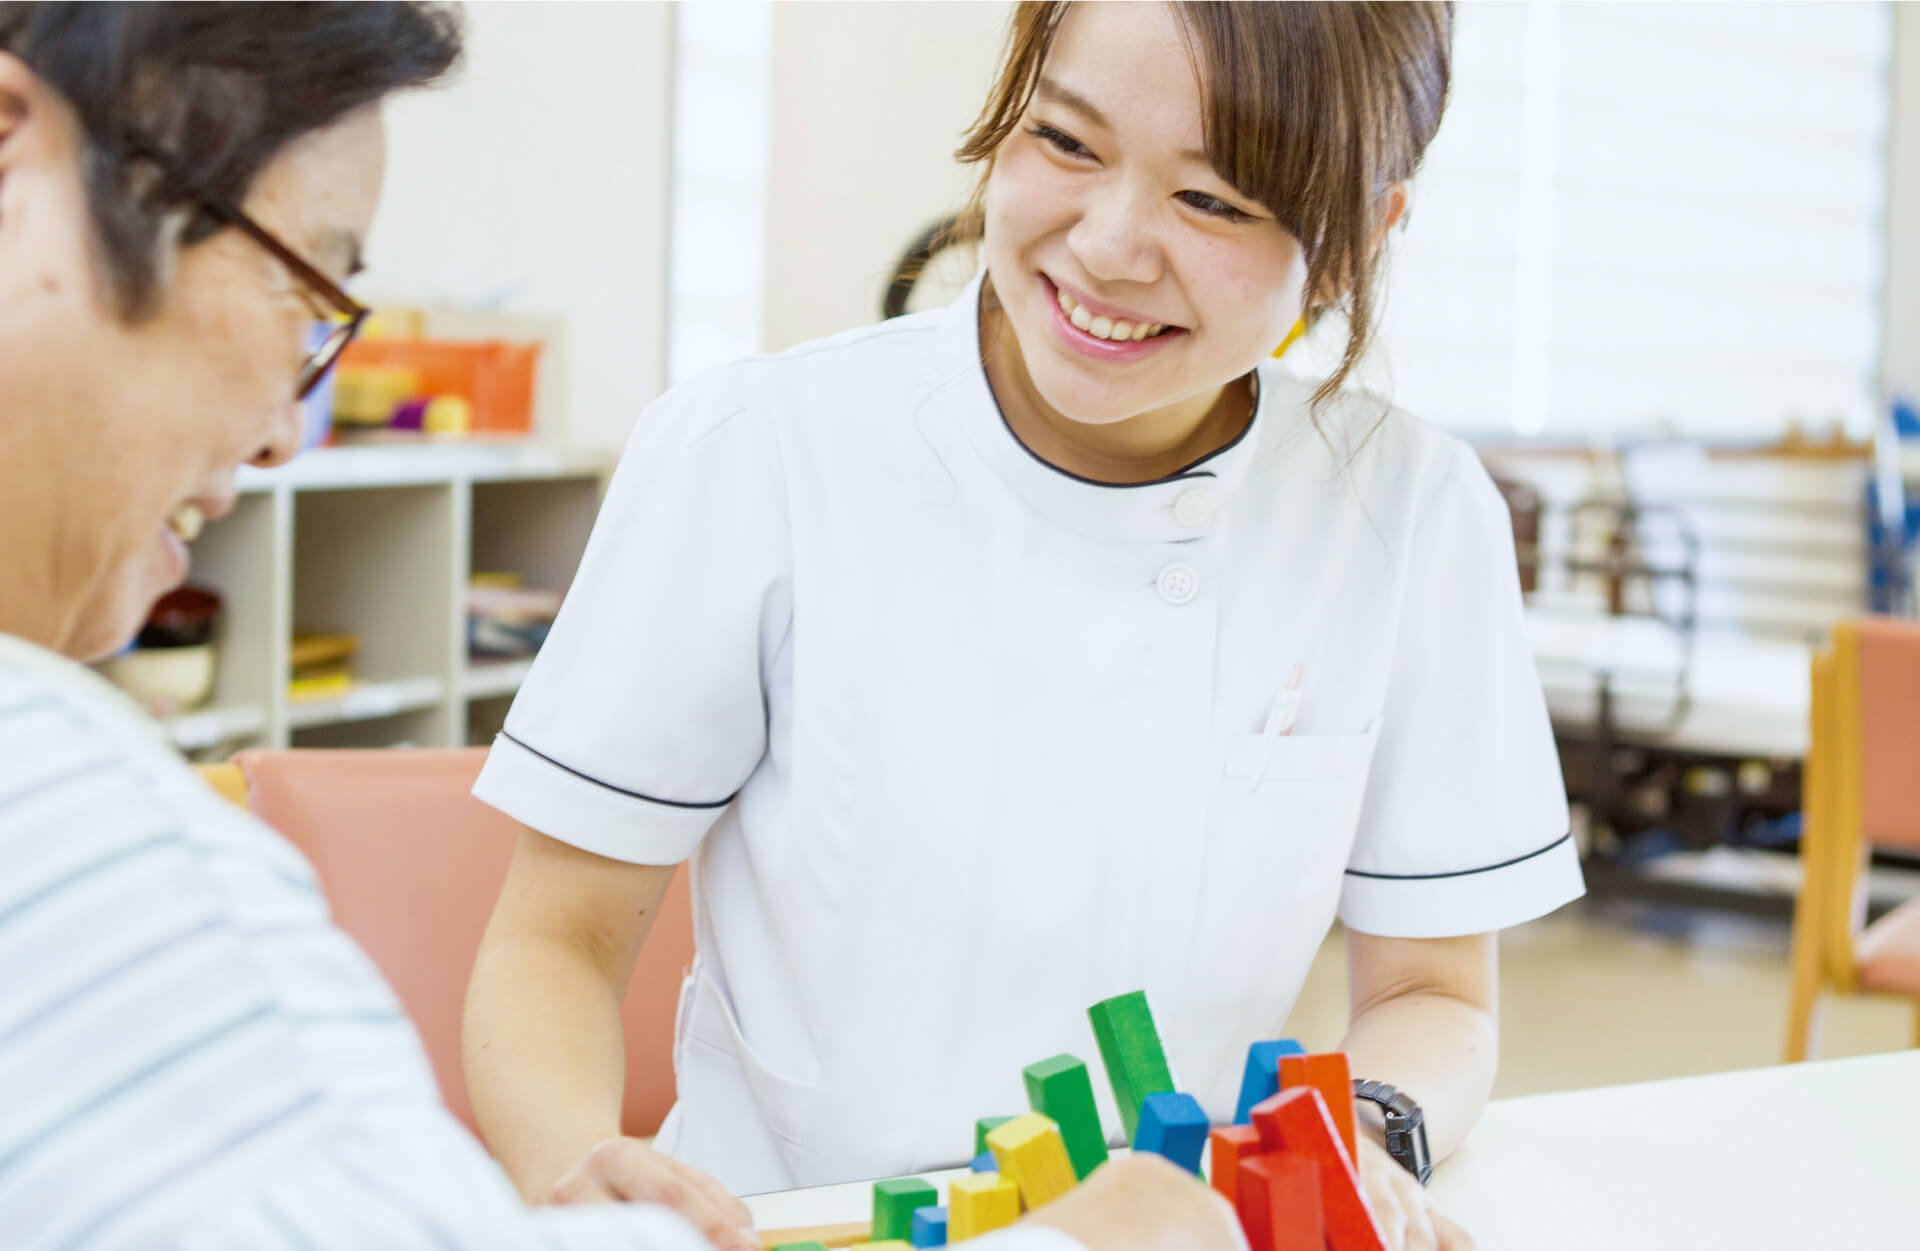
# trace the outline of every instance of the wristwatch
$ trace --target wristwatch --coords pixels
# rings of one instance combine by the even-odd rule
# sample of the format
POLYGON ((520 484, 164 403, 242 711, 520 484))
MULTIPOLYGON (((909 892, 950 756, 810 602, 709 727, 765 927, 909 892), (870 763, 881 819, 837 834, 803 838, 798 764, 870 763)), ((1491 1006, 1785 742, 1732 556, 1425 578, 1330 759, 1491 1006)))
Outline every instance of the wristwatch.
POLYGON ((1433 1168, 1421 1107, 1409 1096, 1384 1082, 1354 1080, 1354 1097, 1379 1105, 1385 1113, 1386 1147, 1389 1155, 1414 1175, 1423 1186, 1429 1181, 1433 1168))

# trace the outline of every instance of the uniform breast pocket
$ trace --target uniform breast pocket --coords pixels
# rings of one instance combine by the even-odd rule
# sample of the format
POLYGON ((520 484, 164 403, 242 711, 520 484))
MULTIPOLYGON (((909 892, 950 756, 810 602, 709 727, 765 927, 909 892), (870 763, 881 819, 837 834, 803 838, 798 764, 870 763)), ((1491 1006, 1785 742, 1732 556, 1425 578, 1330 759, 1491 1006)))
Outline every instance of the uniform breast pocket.
POLYGON ((1239 735, 1227 747, 1220 797, 1225 835, 1230 839, 1279 839, 1285 847, 1285 860, 1302 871, 1328 858, 1343 864, 1356 830, 1379 729, 1378 719, 1360 733, 1269 737, 1257 734, 1239 735))
POLYGON ((1215 825, 1211 831, 1190 968, 1218 971, 1190 982, 1186 1009, 1199 1018, 1224 1022, 1240 1036, 1263 1037, 1283 1019, 1332 921, 1356 835, 1378 733, 1377 722, 1361 733, 1328 735, 1295 734, 1270 740, 1251 732, 1229 740, 1215 785, 1215 825))

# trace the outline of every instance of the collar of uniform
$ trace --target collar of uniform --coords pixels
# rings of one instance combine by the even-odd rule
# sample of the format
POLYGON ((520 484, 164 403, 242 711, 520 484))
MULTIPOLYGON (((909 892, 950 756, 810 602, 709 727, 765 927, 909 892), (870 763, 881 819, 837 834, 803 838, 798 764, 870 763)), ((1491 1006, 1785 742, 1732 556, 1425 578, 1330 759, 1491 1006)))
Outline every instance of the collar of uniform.
POLYGON ((1258 386, 1254 418, 1239 439, 1202 461, 1171 477, 1138 484, 1106 484, 1079 477, 1041 460, 1018 439, 1008 425, 987 378, 979 344, 979 311, 984 275, 977 276, 941 319, 938 378, 931 400, 946 408, 949 419, 964 427, 968 442, 1008 488, 1039 514, 1060 525, 1093 538, 1130 543, 1178 542, 1207 537, 1217 530, 1228 498, 1245 476, 1266 418, 1268 387, 1258 386))

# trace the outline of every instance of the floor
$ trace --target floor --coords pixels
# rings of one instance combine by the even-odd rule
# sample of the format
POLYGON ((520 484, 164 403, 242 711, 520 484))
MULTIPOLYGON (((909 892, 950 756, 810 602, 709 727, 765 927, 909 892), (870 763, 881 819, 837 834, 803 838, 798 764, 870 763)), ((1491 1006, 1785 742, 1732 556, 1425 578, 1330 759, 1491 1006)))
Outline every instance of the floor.
MULTIPOLYGON (((1502 939, 1502 1062, 1496 1098, 1779 1064, 1782 1058, 1788 995, 1788 927, 1783 924, 1613 902, 1578 904, 1542 921, 1510 931, 1502 939)), ((1915 1007, 1893 999, 1828 998, 1824 1011, 1819 1055, 1830 1058, 1900 1049, 1914 1045, 1915 1007)), ((1289 1032, 1316 1050, 1335 1046, 1344 1031, 1346 1008, 1344 948, 1337 929, 1321 952, 1298 1003, 1289 1032)))

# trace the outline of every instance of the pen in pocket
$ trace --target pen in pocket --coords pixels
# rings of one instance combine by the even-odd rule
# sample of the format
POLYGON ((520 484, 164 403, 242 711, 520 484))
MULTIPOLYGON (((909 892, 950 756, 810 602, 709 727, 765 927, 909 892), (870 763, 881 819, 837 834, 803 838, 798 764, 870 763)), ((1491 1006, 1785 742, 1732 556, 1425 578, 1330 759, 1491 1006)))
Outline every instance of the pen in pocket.
POLYGON ((1264 743, 1258 768, 1253 771, 1249 789, 1257 789, 1269 766, 1280 738, 1291 734, 1298 711, 1304 666, 1297 663, 1291 670, 1285 685, 1277 694, 1267 716, 1266 724, 1262 732, 1264 743))

